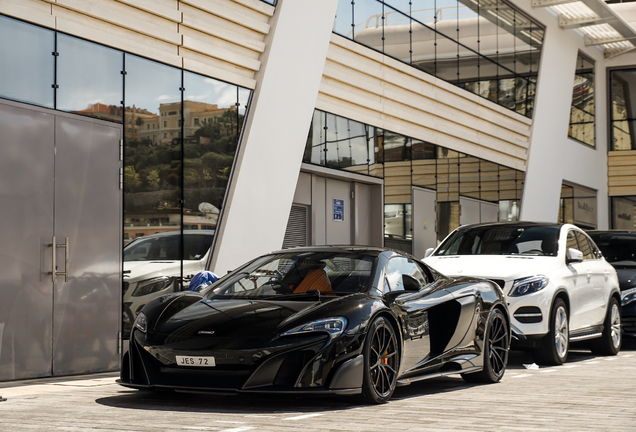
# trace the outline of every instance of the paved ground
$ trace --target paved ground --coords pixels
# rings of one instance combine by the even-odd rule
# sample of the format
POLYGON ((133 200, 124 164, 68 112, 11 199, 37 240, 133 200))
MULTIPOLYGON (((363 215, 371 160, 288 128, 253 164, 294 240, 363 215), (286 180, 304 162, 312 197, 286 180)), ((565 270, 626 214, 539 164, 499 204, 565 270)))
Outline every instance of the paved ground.
POLYGON ((435 431, 636 431, 636 342, 630 342, 617 357, 596 357, 585 351, 572 352, 565 366, 528 370, 523 365, 533 362, 526 353, 513 352, 508 370, 501 383, 493 385, 469 385, 459 377, 433 379, 397 389, 393 399, 387 404, 380 406, 363 406, 349 398, 305 398, 270 396, 237 396, 225 397, 193 394, 141 392, 127 389, 114 384, 117 374, 107 374, 5 383, 0 383, 0 395, 8 400, 0 403, 0 431, 211 431, 232 432, 255 431, 435 431))

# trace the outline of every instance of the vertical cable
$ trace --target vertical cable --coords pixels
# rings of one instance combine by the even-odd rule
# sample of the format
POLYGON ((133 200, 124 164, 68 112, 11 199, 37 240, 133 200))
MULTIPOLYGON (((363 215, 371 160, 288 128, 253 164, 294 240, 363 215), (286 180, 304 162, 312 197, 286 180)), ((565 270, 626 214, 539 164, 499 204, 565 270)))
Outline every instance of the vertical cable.
POLYGON ((181 85, 179 89, 181 96, 181 100, 180 119, 181 121, 179 143, 180 141, 180 157, 181 161, 180 168, 180 206, 181 218, 180 251, 180 269, 181 277, 179 283, 179 290, 183 290, 184 270, 184 253, 185 249, 184 244, 185 239, 184 230, 185 198, 185 182, 184 178, 185 170, 184 132, 184 94, 185 90, 184 79, 184 70, 181 68, 181 85))

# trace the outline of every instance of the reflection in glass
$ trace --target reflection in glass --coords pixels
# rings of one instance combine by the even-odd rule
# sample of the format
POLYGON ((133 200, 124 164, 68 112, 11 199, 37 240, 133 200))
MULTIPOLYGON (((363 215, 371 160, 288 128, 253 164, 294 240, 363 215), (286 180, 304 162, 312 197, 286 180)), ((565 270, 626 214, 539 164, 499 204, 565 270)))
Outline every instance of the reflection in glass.
POLYGON ((577 66, 574 84, 570 121, 569 136, 581 142, 595 147, 595 112, 594 89, 594 63, 579 53, 577 60, 577 66))
POLYGON ((419 186, 437 191, 437 234, 440 241, 451 231, 459 225, 460 210, 459 205, 460 195, 493 203, 499 203, 499 220, 518 220, 524 173, 520 171, 490 162, 440 146, 374 127, 331 114, 315 110, 302 162, 362 173, 384 178, 385 228, 385 246, 409 252, 412 248, 413 229, 411 225, 412 199, 412 186, 419 186), (348 157, 347 148, 360 139, 359 150, 360 157, 348 157), (336 152, 336 157, 325 158, 325 153, 332 154, 336 152), (366 149, 369 158, 367 162, 363 160, 366 149), (360 165, 351 165, 350 161, 360 162, 360 165))
POLYGON ((245 116, 238 111, 239 93, 237 86, 225 83, 189 72, 184 72, 183 132, 185 137, 183 141, 184 149, 184 196, 185 200, 183 217, 184 229, 198 229, 215 231, 234 159, 238 142, 238 135, 245 116))
POLYGON ((56 104, 57 109, 120 123, 122 122, 122 114, 121 103, 123 96, 122 72, 123 68, 123 52, 62 34, 58 34, 57 46, 59 55, 57 62, 57 83, 59 87, 57 91, 56 104))
POLYGON ((124 243, 144 235, 181 229, 181 143, 179 138, 181 114, 181 70, 127 54, 126 59, 125 141, 124 186, 124 243))
POLYGON ((340 1, 336 12, 336 16, 334 21, 333 32, 345 37, 352 39, 353 37, 353 5, 351 1, 340 1))
POLYGON ((45 29, 5 17, 0 16, 0 55, 3 72, 9 64, 12 73, 3 73, 0 82, 0 96, 5 98, 38 105, 54 109, 54 65, 55 37, 53 31, 45 29))
POLYGON ((489 2, 454 0, 390 0, 383 3, 375 0, 358 0, 354 2, 353 21, 355 25, 353 33, 348 30, 351 0, 340 0, 338 10, 344 22, 336 19, 334 31, 372 48, 479 95, 528 117, 532 115, 535 86, 544 34, 544 30, 521 12, 502 0, 494 0, 489 2))
POLYGON ((636 144, 634 140, 635 126, 636 118, 634 106, 636 102, 636 70, 632 69, 622 70, 610 71, 611 99, 611 108, 612 140, 611 150, 629 150, 636 149, 636 144))
MULTIPOLYGON (((385 18, 383 4, 375 0, 357 0, 354 4, 354 33, 353 31, 354 40, 383 53, 384 24, 385 18)), ((340 3, 344 2, 348 4, 349 0, 340 0, 340 3)))

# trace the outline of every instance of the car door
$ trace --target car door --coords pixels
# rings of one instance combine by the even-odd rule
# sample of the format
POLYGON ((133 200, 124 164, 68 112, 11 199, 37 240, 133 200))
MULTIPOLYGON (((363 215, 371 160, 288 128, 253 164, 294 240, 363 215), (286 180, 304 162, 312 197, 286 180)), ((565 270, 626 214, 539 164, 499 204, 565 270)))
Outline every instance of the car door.
POLYGON ((576 234, 579 245, 583 254, 583 258, 587 268, 587 274, 591 275, 589 296, 584 319, 584 327, 601 324, 604 319, 606 311, 607 301, 609 297, 609 290, 607 286, 610 274, 608 269, 609 265, 602 259, 602 255, 594 243, 590 240, 586 234, 577 231, 576 234))
POLYGON ((414 261, 404 256, 395 256, 388 261, 385 274, 384 289, 385 294, 391 292, 401 293, 395 299, 392 306, 402 323, 404 348, 400 373, 407 373, 414 370, 422 363, 436 354, 431 352, 431 341, 429 315, 434 307, 454 299, 448 291, 440 288, 440 284, 433 280, 432 275, 424 268, 414 261), (404 290, 402 275, 412 276, 422 284, 422 288, 416 292, 404 290))
MULTIPOLYGON (((573 262, 567 264, 566 287, 570 301, 569 322, 570 333, 588 326, 590 321, 589 312, 593 300, 592 271, 589 261, 584 259, 582 262, 573 262)), ((576 230, 570 229, 567 234, 566 247, 566 255, 569 248, 581 251, 581 247, 578 242, 576 230)))

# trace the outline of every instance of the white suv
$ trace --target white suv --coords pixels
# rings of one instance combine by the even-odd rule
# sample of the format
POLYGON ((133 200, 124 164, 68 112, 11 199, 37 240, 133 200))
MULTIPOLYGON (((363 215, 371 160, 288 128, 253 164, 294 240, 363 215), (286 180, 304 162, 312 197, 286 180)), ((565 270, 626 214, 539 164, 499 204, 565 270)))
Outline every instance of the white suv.
POLYGON ((592 350, 598 354, 615 355, 621 348, 620 295, 618 279, 614 268, 608 264, 595 244, 583 231, 574 225, 521 222, 503 222, 463 226, 456 229, 436 248, 427 250, 424 262, 444 274, 451 276, 477 276, 495 281, 504 291, 510 312, 514 346, 532 348, 537 363, 560 365, 566 360, 570 342, 590 340, 592 350))
POLYGON ((132 323, 143 306, 151 300, 161 295, 187 289, 189 281, 196 273, 206 269, 207 263, 214 234, 212 230, 208 231, 186 230, 183 234, 183 270, 180 257, 181 249, 181 232, 177 231, 161 233, 140 237, 128 244, 124 247, 123 296, 123 336, 127 339, 132 323))

